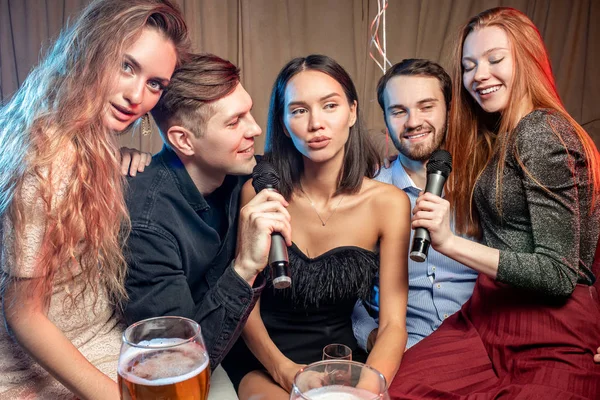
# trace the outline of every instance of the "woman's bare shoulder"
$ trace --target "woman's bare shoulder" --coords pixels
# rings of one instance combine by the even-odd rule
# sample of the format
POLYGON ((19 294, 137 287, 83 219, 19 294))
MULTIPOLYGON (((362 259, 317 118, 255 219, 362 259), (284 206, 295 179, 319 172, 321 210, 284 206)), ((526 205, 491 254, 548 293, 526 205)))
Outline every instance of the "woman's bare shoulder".
POLYGON ((364 193, 368 199, 378 206, 388 205, 392 203, 406 203, 410 204, 408 197, 402 190, 391 184, 384 183, 371 179, 366 178, 363 182, 363 187, 364 193))

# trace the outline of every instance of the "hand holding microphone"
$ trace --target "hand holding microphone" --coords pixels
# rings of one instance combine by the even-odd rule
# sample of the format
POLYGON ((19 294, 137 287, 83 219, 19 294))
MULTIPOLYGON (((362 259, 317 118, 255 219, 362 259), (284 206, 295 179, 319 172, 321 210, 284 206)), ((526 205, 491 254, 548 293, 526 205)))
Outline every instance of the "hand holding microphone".
MULTIPOLYGON (((269 252, 268 264, 271 270, 273 286, 279 289, 288 288, 291 284, 291 280, 289 268, 289 262, 286 242, 282 235, 277 232, 271 233, 271 244, 269 252)), ((263 160, 255 166, 252 175, 252 184, 256 192, 258 193, 265 189, 269 189, 277 192, 279 187, 280 178, 272 165, 265 160, 263 160)))
MULTIPOLYGON (((449 152, 442 150, 436 150, 431 156, 427 164, 427 180, 425 193, 431 193, 437 196, 441 196, 444 185, 448 176, 452 169, 452 158, 449 152)), ((427 258, 428 252, 431 242, 430 233, 425 227, 416 227, 414 234, 410 253, 410 257, 413 261, 420 262, 424 262, 427 258)), ((415 207, 415 216, 425 207, 418 201, 415 207)), ((430 209, 424 211, 430 212, 430 209)))
MULTIPOLYGON (((275 265, 274 269, 283 264, 287 265, 287 243, 291 244, 291 218, 286 208, 288 204, 281 194, 274 190, 265 190, 261 186, 258 193, 241 208, 239 217, 238 238, 238 249, 233 267, 240 276, 252 285, 257 274, 263 271, 268 264, 275 265), (279 241, 280 245, 273 250, 272 243, 279 241), (279 258, 278 263, 274 262, 275 258, 279 258)), ((276 279, 274 283, 278 287, 282 287, 288 279, 276 279)), ((258 173, 252 182, 264 182, 264 176, 258 173)), ((277 187, 277 182, 272 182, 270 177, 265 188, 269 185, 277 187)))

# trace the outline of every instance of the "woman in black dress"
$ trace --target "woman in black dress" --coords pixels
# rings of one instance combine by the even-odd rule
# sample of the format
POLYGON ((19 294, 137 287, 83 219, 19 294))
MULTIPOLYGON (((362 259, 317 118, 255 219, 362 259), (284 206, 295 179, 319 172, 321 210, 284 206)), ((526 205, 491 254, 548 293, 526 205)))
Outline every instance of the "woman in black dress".
MULTIPOLYGON (((405 319, 408 287, 407 280, 407 255, 409 236, 410 204, 406 195, 395 187, 372 180, 377 158, 364 132, 361 128, 356 90, 347 72, 331 58, 319 54, 292 60, 282 69, 274 85, 269 114, 266 158, 273 164, 281 179, 280 191, 289 203, 288 210, 291 216, 293 244, 289 249, 292 288, 280 290, 267 285, 244 330, 243 337, 248 349, 240 339, 224 365, 243 400, 259 394, 264 399, 288 399, 294 376, 302 365, 321 360, 324 345, 335 343, 343 343, 353 349, 353 359, 367 362, 391 379, 399 366, 407 338, 405 319), (376 344, 368 358, 359 350, 352 331, 351 314, 356 300, 367 296, 379 268, 381 296, 380 327, 376 344)), ((242 194, 242 204, 247 203, 255 194, 248 182, 242 194)))

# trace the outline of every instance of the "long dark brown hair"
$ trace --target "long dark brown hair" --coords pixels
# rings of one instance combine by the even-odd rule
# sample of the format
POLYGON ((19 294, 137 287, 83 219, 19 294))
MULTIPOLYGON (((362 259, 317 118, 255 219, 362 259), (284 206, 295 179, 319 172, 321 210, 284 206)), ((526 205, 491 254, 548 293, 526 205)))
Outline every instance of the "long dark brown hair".
POLYGON ((349 137, 344 148, 344 158, 342 168, 339 173, 338 184, 334 196, 343 193, 355 193, 359 191, 364 177, 372 178, 377 168, 378 156, 361 123, 360 111, 356 89, 348 73, 333 59, 324 55, 310 55, 306 57, 293 59, 285 65, 278 75, 272 89, 267 125, 266 150, 265 158, 273 164, 280 177, 280 191, 285 198, 289 199, 295 188, 298 188, 304 169, 303 157, 295 147, 291 139, 286 135, 283 120, 286 87, 290 79, 302 71, 311 70, 324 73, 333 78, 342 86, 349 104, 356 102, 356 123, 350 128, 349 137))

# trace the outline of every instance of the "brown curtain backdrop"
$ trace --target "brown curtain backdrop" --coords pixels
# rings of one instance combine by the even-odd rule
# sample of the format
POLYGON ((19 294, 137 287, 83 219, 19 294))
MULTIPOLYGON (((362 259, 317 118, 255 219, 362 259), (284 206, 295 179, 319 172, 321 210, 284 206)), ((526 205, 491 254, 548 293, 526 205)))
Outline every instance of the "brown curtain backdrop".
MULTIPOLYGON (((254 116, 264 131, 271 88, 278 71, 290 58, 316 53, 328 54, 345 67, 353 78, 359 92, 364 122, 382 149, 385 143, 382 115, 376 100, 375 86, 382 72, 369 57, 369 26, 377 12, 377 2, 373 0, 177 0, 189 25, 195 51, 210 52, 230 60, 242 68, 242 82, 254 100, 254 116)), ((550 54, 559 92, 569 112, 588 132, 600 147, 600 23, 600 0, 389 0, 386 17, 387 51, 389 60, 394 63, 406 58, 428 58, 448 67, 448 55, 458 27, 476 13, 495 6, 510 6, 525 12, 539 28, 550 54)), ((46 48, 69 19, 73 19, 90 0, 0 0, 0 101, 6 102, 26 77, 29 71, 38 61, 42 49, 46 48)), ((121 144, 153 152, 161 148, 161 138, 156 132, 145 138, 136 131, 120 138, 121 144)), ((257 141, 257 153, 263 153, 264 133, 257 141)))

